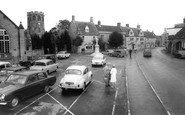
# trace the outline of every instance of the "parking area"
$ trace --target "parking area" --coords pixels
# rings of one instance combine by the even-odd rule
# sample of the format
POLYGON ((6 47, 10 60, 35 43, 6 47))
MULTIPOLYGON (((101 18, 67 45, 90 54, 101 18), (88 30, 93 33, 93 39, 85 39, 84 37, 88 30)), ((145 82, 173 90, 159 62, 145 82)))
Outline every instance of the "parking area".
POLYGON ((96 114, 97 115, 111 115, 118 114, 123 115, 123 113, 126 113, 126 97, 125 90, 124 85, 125 87, 124 70, 124 62, 125 62, 124 58, 120 58, 117 60, 111 57, 107 57, 107 61, 114 63, 117 65, 118 72, 117 76, 117 87, 116 89, 109 87, 105 87, 105 85, 103 81, 103 67, 91 67, 91 59, 93 58, 87 55, 85 56, 78 55, 76 56, 72 56, 68 59, 63 60, 59 60, 60 66, 59 70, 53 74, 57 76, 57 81, 56 83, 48 93, 40 93, 28 99, 22 101, 18 107, 11 109, 4 107, 0 107, 1 111, 0 110, 0 114, 7 115, 11 114, 18 115, 62 115, 60 114, 67 115, 80 115, 85 114, 92 115, 96 114), (69 90, 65 93, 62 93, 62 91, 58 86, 59 83, 61 78, 63 77, 63 73, 66 68, 72 64, 84 64, 88 66, 93 73, 93 80, 83 92, 79 90, 69 90))

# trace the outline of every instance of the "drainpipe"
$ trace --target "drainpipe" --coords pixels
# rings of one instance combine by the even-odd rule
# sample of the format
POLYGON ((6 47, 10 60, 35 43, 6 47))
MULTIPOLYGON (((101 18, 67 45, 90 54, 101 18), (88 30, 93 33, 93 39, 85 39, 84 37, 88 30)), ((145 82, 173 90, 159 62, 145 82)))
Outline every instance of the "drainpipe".
POLYGON ((20 41, 20 29, 18 27, 18 47, 19 53, 18 57, 20 60, 21 56, 21 51, 20 44, 21 46, 20 41))

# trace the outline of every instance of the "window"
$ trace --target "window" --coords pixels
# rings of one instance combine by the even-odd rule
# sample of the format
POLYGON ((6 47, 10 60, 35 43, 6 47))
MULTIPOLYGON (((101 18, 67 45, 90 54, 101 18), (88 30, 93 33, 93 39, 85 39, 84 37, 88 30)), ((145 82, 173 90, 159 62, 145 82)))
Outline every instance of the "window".
POLYGON ((33 16, 33 20, 36 20, 36 16, 34 14, 33 16))
POLYGON ((130 38, 130 41, 134 41, 134 38, 130 38))
POLYGON ((85 28, 85 32, 89 32, 89 27, 87 25, 85 28))
POLYGON ((37 81, 37 75, 35 74, 33 75, 31 75, 28 80, 28 83, 32 83, 36 81, 37 81))
POLYGON ((38 21, 41 21, 41 17, 42 16, 38 15, 38 21))
POLYGON ((38 78, 39 80, 42 79, 46 78, 45 74, 43 73, 38 73, 38 78))
POLYGON ((141 38, 140 37, 140 41, 143 41, 145 39, 141 38))
POLYGON ((9 53, 10 44, 10 40, 8 35, 5 29, 0 29, 0 53, 9 53))

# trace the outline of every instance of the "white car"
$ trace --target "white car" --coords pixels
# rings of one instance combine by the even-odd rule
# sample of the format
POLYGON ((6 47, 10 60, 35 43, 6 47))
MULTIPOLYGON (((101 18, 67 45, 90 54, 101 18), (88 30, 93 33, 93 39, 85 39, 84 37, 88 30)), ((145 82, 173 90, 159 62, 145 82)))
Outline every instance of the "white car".
POLYGON ((104 55, 95 55, 92 59, 92 66, 97 65, 102 65, 102 66, 106 64, 106 59, 104 55))
POLYGON ((58 59, 67 58, 69 58, 70 55, 71 54, 66 51, 61 51, 57 53, 56 56, 58 59))
POLYGON ((65 91, 67 89, 80 89, 85 90, 86 86, 92 81, 92 77, 93 75, 91 71, 84 65, 71 65, 73 66, 69 66, 65 71, 65 74, 63 78, 61 80, 59 86, 62 90, 63 91, 65 91))
POLYGON ((45 72, 49 74, 50 73, 56 71, 59 67, 58 63, 54 63, 54 61, 50 59, 40 59, 42 60, 38 60, 34 62, 33 66, 30 67, 30 70, 39 70, 40 72, 40 70, 45 72))

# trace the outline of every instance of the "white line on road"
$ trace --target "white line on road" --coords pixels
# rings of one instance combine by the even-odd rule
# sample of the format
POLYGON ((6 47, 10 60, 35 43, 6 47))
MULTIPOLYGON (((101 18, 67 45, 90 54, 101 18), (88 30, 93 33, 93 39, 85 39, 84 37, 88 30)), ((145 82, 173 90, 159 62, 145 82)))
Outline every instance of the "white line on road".
POLYGON ((127 72, 127 68, 125 68, 126 81, 126 85, 127 95, 127 104, 128 112, 127 110, 128 114, 129 115, 131 115, 130 107, 130 103, 129 99, 130 101, 129 97, 128 84, 128 79, 127 72))
MULTIPOLYGON (((69 110, 73 107, 73 106, 84 93, 93 82, 94 82, 94 79, 91 83, 91 84, 89 84, 87 88, 80 94, 80 97, 79 95, 77 99, 76 97, 76 99, 71 105, 68 109, 69 110)), ((65 115, 68 111, 67 111, 62 115, 65 115)))
POLYGON ((49 96, 54 100, 60 105, 68 112, 73 115, 76 115, 73 113, 63 105, 61 103, 48 93, 48 97, 49 96))
POLYGON ((115 108, 117 96, 118 92, 118 88, 117 87, 116 92, 114 102, 113 108, 112 111, 112 115, 114 115, 115 108))
MULTIPOLYGON (((46 93, 45 94, 35 100, 31 103, 20 110, 17 112, 13 114, 16 115, 22 111, 30 106, 34 103, 42 98, 48 94, 46 93)), ((48 92, 49 93, 56 89, 58 87, 56 87, 54 88, 48 92)))
POLYGON ((97 80, 94 80, 94 81, 104 85, 106 84, 102 82, 97 80))
POLYGON ((147 78, 145 73, 142 71, 141 67, 138 62, 136 58, 136 60, 137 64, 142 73, 143 73, 144 77, 149 84, 155 94, 164 108, 166 111, 168 115, 172 115, 171 114, 167 108, 164 104, 160 97, 159 96, 150 82, 147 78))

